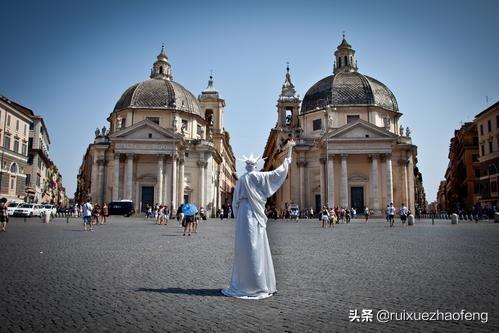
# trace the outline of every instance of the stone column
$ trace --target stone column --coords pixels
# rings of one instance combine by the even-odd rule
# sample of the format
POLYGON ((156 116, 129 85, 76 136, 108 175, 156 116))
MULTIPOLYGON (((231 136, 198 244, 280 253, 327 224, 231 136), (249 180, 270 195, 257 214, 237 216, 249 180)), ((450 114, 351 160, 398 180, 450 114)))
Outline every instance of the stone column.
POLYGON ((168 167, 164 167, 163 172, 163 200, 166 205, 170 206, 171 204, 171 199, 169 196, 169 190, 168 192, 169 186, 169 175, 168 170, 167 172, 168 167))
POLYGON ((308 163, 303 160, 301 160, 296 162, 297 165, 299 169, 299 201, 300 209, 303 209, 305 204, 305 195, 304 197, 305 189, 305 177, 304 172, 305 174, 305 168, 308 163))
POLYGON ((393 178, 392 165, 391 154, 385 154, 386 175, 387 195, 387 204, 392 203, 393 203, 393 178))
POLYGON ((164 199, 163 196, 163 170, 164 158, 161 154, 158 157, 158 165, 157 184, 158 188, 157 189, 157 194, 158 196, 157 201, 160 205, 163 204, 164 199))
POLYGON ((348 199, 348 178, 347 159, 348 155, 346 154, 342 154, 341 157, 341 178, 340 199, 340 203, 342 207, 348 207, 349 200, 348 199))
POLYGON ((177 156, 174 154, 172 154, 172 180, 171 178, 172 186, 171 198, 172 202, 172 209, 177 209, 177 196, 178 198, 177 191, 177 156))
POLYGON ((132 200, 132 196, 133 190, 132 192, 133 180, 132 182, 133 176, 133 163, 134 155, 132 154, 127 154, 127 158, 126 179, 126 187, 124 199, 132 200))
MULTIPOLYGON (((408 202, 408 184, 407 165, 407 159, 403 159, 398 161, 401 168, 402 176, 402 200, 403 202, 406 206, 407 208, 408 202)), ((402 203, 398 203, 399 205, 402 203)))
POLYGON ((205 190, 206 178, 206 172, 207 162, 203 160, 198 160, 197 164, 200 169, 200 179, 199 183, 200 187, 199 192, 199 199, 198 206, 200 207, 204 207, 205 206, 206 188, 205 190))
POLYGON ((105 188, 104 179, 104 166, 105 162, 104 159, 101 159, 97 160, 98 169, 97 174, 97 202, 101 205, 103 204, 104 198, 104 192, 105 188))
POLYGON ((330 155, 328 158, 327 175, 328 175, 327 188, 327 195, 328 205, 329 207, 333 207, 335 206, 334 187, 334 155, 330 155))
POLYGON ((379 213, 380 209, 380 200, 379 195, 380 193, 378 185, 378 179, 379 175, 378 170, 378 165, 379 155, 374 153, 371 157, 371 187, 372 205, 372 209, 377 213, 379 213))
POLYGON ((320 158, 320 188, 321 202, 321 206, 323 206, 327 204, 326 192, 325 185, 325 177, 326 169, 325 171, 326 162, 326 158, 320 158))
POLYGON ((179 196, 178 201, 179 203, 183 203, 184 199, 185 181, 184 168, 185 168, 184 163, 185 165, 183 156, 181 156, 179 160, 179 190, 178 188, 179 196))
POLYGON ((112 200, 115 201, 119 200, 119 193, 120 167, 120 155, 121 154, 117 153, 114 156, 114 173, 113 177, 114 179, 113 183, 112 200))

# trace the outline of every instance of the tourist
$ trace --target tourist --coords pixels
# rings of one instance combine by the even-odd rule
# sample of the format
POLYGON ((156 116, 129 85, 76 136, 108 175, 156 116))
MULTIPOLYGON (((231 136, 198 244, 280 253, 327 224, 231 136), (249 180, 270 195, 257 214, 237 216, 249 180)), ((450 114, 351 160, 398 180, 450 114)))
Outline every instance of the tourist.
POLYGON ((395 207, 394 209, 393 203, 390 203, 390 204, 387 209, 387 213, 388 219, 390 226, 391 227, 393 227, 394 223, 395 211, 395 207))
POLYGON ((2 232, 6 232, 6 229, 8 221, 9 221, 7 211, 7 199, 4 197, 0 199, 0 221, 1 227, 0 231, 2 232))
POLYGON ((90 202, 90 199, 88 199, 86 203, 82 205, 81 206, 82 213, 84 226, 84 231, 87 231, 87 225, 89 226, 89 230, 92 231, 93 231, 92 224, 92 215, 93 207, 90 202))
POLYGON ((327 224, 329 224, 329 212, 327 206, 324 206, 321 212, 321 214, 322 228, 326 228, 327 224))
POLYGON ((233 218, 232 213, 232 208, 229 204, 227 211, 227 218, 229 219, 233 218))
POLYGON ((333 208, 330 208, 329 211, 329 227, 333 227, 334 229, 334 226, 337 222, 337 217, 335 213, 333 208))
POLYGON ((195 233, 197 233, 197 231, 199 223, 200 218, 199 213, 196 213, 195 218, 194 216, 194 220, 192 224, 192 231, 195 233))
POLYGON ((99 219, 101 212, 101 208, 99 204, 97 203, 96 202, 93 208, 92 213, 93 220, 92 224, 95 225, 99 224, 99 219))
POLYGON ((184 217, 183 208, 184 204, 183 203, 178 207, 177 214, 177 220, 179 224, 179 225, 184 226, 184 217))
POLYGON ((223 220, 224 218, 224 209, 223 206, 220 210, 220 214, 218 215, 220 215, 220 219, 223 220))
POLYGON ((183 222, 184 230, 184 237, 188 232, 188 236, 191 236, 191 231, 195 216, 198 212, 197 207, 193 204, 186 200, 185 204, 183 206, 182 210, 184 214, 184 224, 183 222))
POLYGON ((368 223, 369 216, 370 212, 368 207, 366 206, 364 210, 364 212, 365 222, 368 223))
POLYGON ((399 213, 402 225, 405 225, 405 222, 407 218, 408 214, 408 210, 405 206, 403 202, 399 210, 399 213))
POLYGON ((102 219, 101 224, 106 224, 108 221, 109 213, 109 209, 107 204, 105 203, 104 202, 102 209, 102 219))
POLYGON ((152 217, 152 209, 151 205, 147 204, 146 207, 146 219, 148 219, 152 217))
POLYGON ((345 217, 346 223, 350 223, 351 217, 351 213, 350 209, 347 208, 345 212, 345 217))
POLYGON ((204 208, 205 207, 200 207, 200 216, 203 220, 207 220, 206 212, 204 208))
POLYGON ((356 210, 353 206, 351 210, 352 210, 352 218, 355 219, 356 218, 356 214, 357 214, 356 210))

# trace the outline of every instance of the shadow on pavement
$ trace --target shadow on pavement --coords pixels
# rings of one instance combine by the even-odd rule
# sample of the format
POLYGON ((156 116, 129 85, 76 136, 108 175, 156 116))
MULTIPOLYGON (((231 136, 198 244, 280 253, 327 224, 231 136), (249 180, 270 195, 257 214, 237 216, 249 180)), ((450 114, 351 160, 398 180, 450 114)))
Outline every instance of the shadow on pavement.
POLYGON ((76 229, 64 229, 64 231, 72 231, 79 232, 83 232, 86 230, 76 229))
POLYGON ((134 291, 141 292, 153 292, 171 294, 181 294, 201 296, 215 296, 226 297, 221 293, 221 289, 193 289, 173 288, 138 288, 134 291))

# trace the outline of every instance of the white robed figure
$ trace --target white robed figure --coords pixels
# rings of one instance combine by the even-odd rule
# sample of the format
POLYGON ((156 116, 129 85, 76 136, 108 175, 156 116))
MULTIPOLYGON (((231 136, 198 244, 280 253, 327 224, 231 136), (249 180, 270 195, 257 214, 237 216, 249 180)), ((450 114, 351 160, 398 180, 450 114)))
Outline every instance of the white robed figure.
POLYGON ((270 197, 282 186, 286 178, 291 160, 292 147, 296 144, 290 139, 288 155, 281 166, 271 172, 256 172, 257 163, 261 158, 245 157, 246 167, 246 172, 237 182, 233 198, 233 210, 236 218, 235 245, 231 283, 230 287, 222 290, 223 295, 240 298, 255 299, 261 299, 269 297, 276 292, 276 282, 274 268, 266 230, 267 218, 265 212, 266 199, 270 197))

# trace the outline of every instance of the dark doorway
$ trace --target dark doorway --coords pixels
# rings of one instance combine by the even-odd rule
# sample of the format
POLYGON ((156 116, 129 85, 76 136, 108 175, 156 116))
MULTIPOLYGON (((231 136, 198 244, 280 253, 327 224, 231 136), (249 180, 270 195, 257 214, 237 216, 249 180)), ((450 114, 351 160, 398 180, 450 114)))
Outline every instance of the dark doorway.
POLYGON ((190 202, 189 201, 189 195, 188 194, 184 194, 184 203, 190 202))
POLYGON ((362 211, 364 208, 364 192, 363 187, 351 187, 351 207, 355 208, 358 212, 362 211))
POLYGON ((143 213, 146 209, 146 207, 147 205, 154 206, 154 187, 150 186, 143 186, 142 189, 142 193, 141 210, 143 213))
POLYGON ((321 196, 320 194, 316 194, 315 197, 315 213, 319 213, 322 208, 321 205, 321 196))

